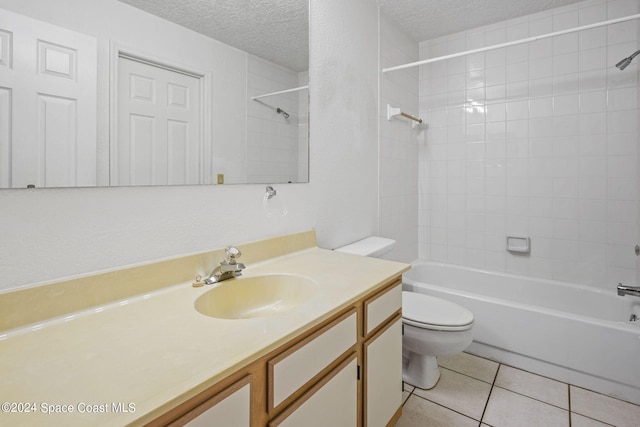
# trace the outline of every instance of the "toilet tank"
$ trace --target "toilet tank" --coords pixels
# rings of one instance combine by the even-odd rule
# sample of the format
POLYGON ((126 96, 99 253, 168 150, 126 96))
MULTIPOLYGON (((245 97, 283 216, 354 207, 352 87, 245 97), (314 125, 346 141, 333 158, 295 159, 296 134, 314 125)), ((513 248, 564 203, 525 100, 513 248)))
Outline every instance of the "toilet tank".
POLYGON ((379 257, 387 253, 392 250, 395 244, 395 240, 376 236, 371 236, 366 238, 341 247, 334 249, 335 251, 371 257, 379 257))

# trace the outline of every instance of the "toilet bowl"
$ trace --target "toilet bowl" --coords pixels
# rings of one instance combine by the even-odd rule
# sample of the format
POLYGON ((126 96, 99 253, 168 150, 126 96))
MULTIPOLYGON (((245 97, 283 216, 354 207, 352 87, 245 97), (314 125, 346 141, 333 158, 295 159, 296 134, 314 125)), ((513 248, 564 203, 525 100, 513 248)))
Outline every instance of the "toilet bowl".
POLYGON ((461 352, 471 344, 472 340, 473 314, 465 308, 446 300, 418 293, 402 291, 403 319, 402 317, 404 331, 403 340, 403 381, 423 389, 433 388, 439 380, 440 374, 436 357, 455 354, 461 352))
MULTIPOLYGON (((445 300, 427 295, 403 291, 402 296, 403 346, 403 381, 423 389, 429 389, 435 386, 440 376, 436 357, 455 354, 461 352, 470 345, 472 338, 473 314, 465 308, 445 300)), ((354 243, 335 249, 337 251, 372 257, 379 257, 394 248, 395 240, 378 237, 369 237, 354 243)))

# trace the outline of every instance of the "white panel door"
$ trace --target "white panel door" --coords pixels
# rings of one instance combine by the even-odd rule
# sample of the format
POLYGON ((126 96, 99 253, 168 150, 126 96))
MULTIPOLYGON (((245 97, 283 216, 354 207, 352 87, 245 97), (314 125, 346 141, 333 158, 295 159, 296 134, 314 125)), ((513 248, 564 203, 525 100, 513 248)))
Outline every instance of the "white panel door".
POLYGON ((126 57, 120 56, 118 60, 118 101, 117 124, 118 130, 117 143, 112 152, 112 185, 126 185, 197 184, 201 182, 201 79, 196 76, 126 57))
POLYGON ((0 9, 0 188, 49 187, 96 186, 97 43, 95 38, 0 9))

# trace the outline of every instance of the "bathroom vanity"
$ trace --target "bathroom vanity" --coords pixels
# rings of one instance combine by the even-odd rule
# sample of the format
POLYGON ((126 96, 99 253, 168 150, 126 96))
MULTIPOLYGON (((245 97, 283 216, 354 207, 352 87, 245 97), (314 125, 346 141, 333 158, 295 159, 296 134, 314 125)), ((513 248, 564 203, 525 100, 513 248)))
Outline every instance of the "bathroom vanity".
POLYGON ((401 360, 401 274, 410 268, 406 264, 318 249, 313 230, 239 246, 246 268, 242 276, 209 286, 192 287, 195 275, 206 276, 224 256, 219 250, 0 294, 0 355, 0 386, 3 401, 10 404, 0 412, 1 425, 219 425, 260 426, 366 425, 371 426, 394 424, 401 412, 402 387, 401 360), (209 299, 212 292, 217 298, 229 298, 228 310, 196 308, 197 299, 209 299), (243 310, 256 294, 273 302, 261 300, 262 310, 243 310), (252 282, 269 284, 262 290, 243 286, 252 282))

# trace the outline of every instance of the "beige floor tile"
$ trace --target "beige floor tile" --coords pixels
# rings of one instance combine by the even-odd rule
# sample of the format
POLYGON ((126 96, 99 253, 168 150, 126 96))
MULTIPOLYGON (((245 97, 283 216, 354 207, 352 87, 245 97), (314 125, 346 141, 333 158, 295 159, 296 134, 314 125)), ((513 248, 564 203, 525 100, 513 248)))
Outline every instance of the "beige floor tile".
POLYGON ((402 397, 402 404, 404 405, 411 394, 410 392, 404 391, 403 390, 402 397))
POLYGON ((488 383, 493 383, 499 364, 496 362, 467 353, 460 353, 452 356, 442 356, 438 358, 439 365, 446 368, 472 377, 488 383))
POLYGON ((421 398, 413 394, 406 403, 403 408, 402 415, 395 427, 450 427, 454 426, 459 427, 477 427, 478 422, 427 400, 421 398))
POLYGON ((467 376, 447 369, 441 368, 441 376, 439 381, 433 389, 429 390, 415 389, 413 393, 460 413, 480 421, 488 397, 491 389, 491 385, 467 376))
POLYGON ((640 423, 640 406, 619 400, 587 390, 572 386, 570 386, 570 393, 571 411, 605 423, 612 424, 618 427, 637 427, 640 423))
POLYGON ((496 378, 495 385, 524 395, 568 410, 568 392, 569 392, 567 384, 511 367, 505 365, 501 365, 496 378))
POLYGON ((575 413, 571 413, 571 427, 610 427, 611 425, 600 422, 583 416, 575 413))
POLYGON ((569 412, 559 408, 518 394, 501 388, 494 387, 482 421, 494 427, 569 427, 569 412))

